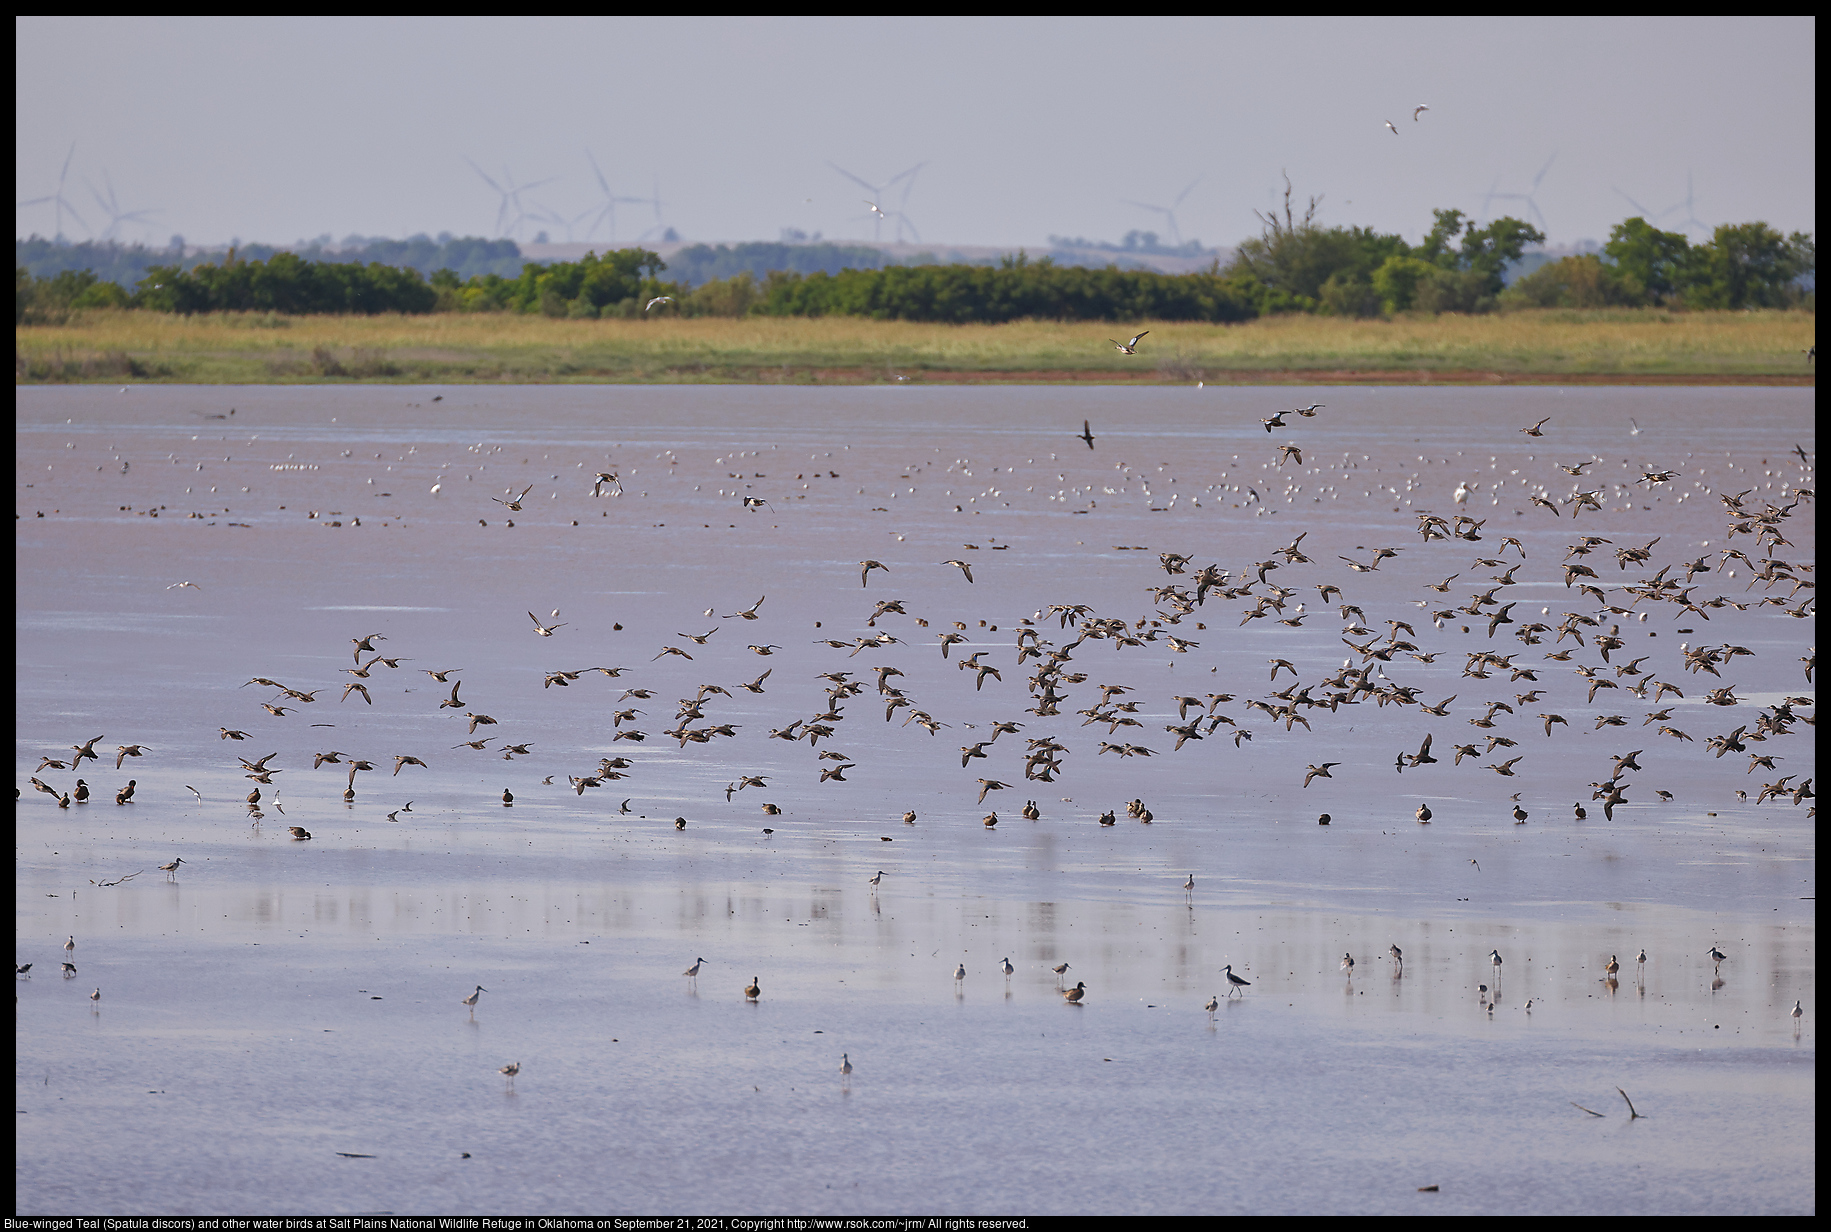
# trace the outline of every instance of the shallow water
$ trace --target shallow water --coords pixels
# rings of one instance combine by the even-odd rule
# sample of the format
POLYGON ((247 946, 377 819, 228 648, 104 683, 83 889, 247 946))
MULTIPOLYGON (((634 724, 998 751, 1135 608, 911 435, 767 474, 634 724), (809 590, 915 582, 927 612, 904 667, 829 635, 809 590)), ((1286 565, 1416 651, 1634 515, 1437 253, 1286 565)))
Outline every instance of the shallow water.
MULTIPOLYGON (((457 389, 289 388, 17 391, 18 924, 17 1207, 22 1213, 433 1212, 1799 1212, 1813 1210, 1815 847, 1808 806, 1752 800, 1766 779, 1814 774, 1811 729, 1716 759, 1702 743, 1809 687, 1801 668, 1814 625, 1774 607, 1616 616, 1626 648, 1559 663, 1468 616, 1430 623, 1526 554, 1503 598, 1545 623, 1602 606, 1564 587, 1559 561, 1582 533, 1613 540, 1586 559, 1611 589, 1727 547, 1721 491, 1784 504, 1813 481, 1810 390, 457 389), (1239 577, 1266 559, 1311 615, 1295 629, 1216 596, 1144 645, 1079 644, 1059 716, 1038 716, 1014 645, 1025 617, 1057 648, 1074 640, 1049 605, 1167 622, 1151 592, 1215 560, 1239 577), (1300 732, 1247 707, 1281 657, 1312 687, 1348 658, 1336 603, 1361 607, 1364 645, 1406 620, 1432 664, 1396 654, 1383 671, 1451 716, 1371 703, 1310 710, 1300 732), (66 811, 25 784, 42 757, 95 734, 148 749, 119 770, 85 762, 95 801, 66 811), (1588 687, 1570 668, 1645 657, 1690 744, 1657 734, 1653 701, 1588 687), (1558 517, 1524 502, 1525 485, 1574 490, 1554 464, 1597 457, 1606 511, 1558 517), (817 749, 766 734, 826 710, 834 670, 866 685, 817 749), (1218 694, 1232 723, 1174 752, 1177 696, 1218 694), (401 669, 372 668, 373 706, 341 695, 352 641, 373 632, 401 669), (1611 821, 1586 787, 1637 748, 1642 769, 1611 821), (1420 510, 1489 518, 1479 543, 1421 541, 1420 510), (703 720, 737 732, 684 746, 660 733, 704 683, 703 720), (1068 746, 1055 782, 1025 781, 1022 741, 1048 735, 1068 746), (1718 680, 1683 671, 1679 643, 1746 646, 1718 680), (1126 686, 1139 727, 1081 724, 1103 684, 1126 686), (1490 700, 1509 749, 1451 762, 1490 700), (313 751, 371 758, 349 806, 313 751), (1492 648, 1539 679, 1465 678, 1465 654, 1492 648), (238 756, 281 767, 252 824, 238 756), (279 718, 253 675, 324 693, 279 718), (1268 434, 1257 421, 1300 393, 1329 407, 1268 434), (566 780, 620 755, 629 777, 577 795, 566 780), (1067 960, 1088 1001, 1064 1005, 1049 967, 1067 960), (1613 549, 1660 537, 1648 566, 1617 567, 1613 549), (1254 983, 1208 1015, 1228 964, 1254 983), (876 668, 912 701, 885 723, 876 668), (1392 773, 1431 731, 1439 764, 1392 773), (464 709, 419 668, 455 668, 464 709), (997 719, 1024 724, 960 765, 997 719), (849 655, 852 640, 882 629, 904 642, 849 655), (1379 545, 1403 549, 1370 574, 1348 569, 1379 545), (58 979, 59 944, 75 933, 77 977, 58 979), (627 667, 547 688, 546 672, 627 667), (591 496, 596 471, 617 471, 624 493, 591 496), (1632 481, 1659 466, 1683 475, 1653 491, 1632 481), (1302 444, 1306 466, 1274 466, 1284 441, 1302 444), (976 690, 964 656, 999 668, 976 690), (1732 683, 1739 707, 1700 703, 1732 683), (1304 564, 1274 554, 1300 534, 1304 564)), ((1761 598, 1740 562, 1698 575, 1695 597, 1761 598)), ((1784 522, 1786 560, 1816 560, 1811 505, 1784 522)))

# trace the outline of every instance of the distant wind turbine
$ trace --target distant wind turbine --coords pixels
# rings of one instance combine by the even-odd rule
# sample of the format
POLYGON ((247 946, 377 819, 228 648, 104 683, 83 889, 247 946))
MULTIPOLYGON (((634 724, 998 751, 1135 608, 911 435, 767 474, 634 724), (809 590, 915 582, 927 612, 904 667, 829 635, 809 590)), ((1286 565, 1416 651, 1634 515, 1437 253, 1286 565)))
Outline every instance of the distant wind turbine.
POLYGON ((500 197, 496 226, 497 236, 509 237, 530 215, 524 210, 520 200, 520 194, 553 182, 557 177, 518 186, 506 168, 503 175, 503 184, 499 184, 466 156, 465 161, 500 197))
POLYGON ((916 175, 927 163, 919 163, 879 185, 873 184, 829 161, 828 166, 871 194, 866 203, 872 207, 870 215, 874 225, 874 241, 881 240, 881 224, 886 220, 894 220, 896 241, 901 243, 905 227, 918 243, 922 241, 919 232, 907 213, 906 206, 916 175), (903 186, 896 210, 888 211, 883 208, 886 193, 900 182, 903 186))
POLYGON ((75 143, 73 140, 59 177, 56 192, 51 195, 17 203, 16 209, 23 209, 49 202, 54 204, 54 239, 63 240, 62 215, 66 210, 87 230, 93 234, 93 230, 67 198, 64 190, 74 153, 75 143))
POLYGON ((1171 234, 1173 246, 1180 247, 1183 243, 1175 213, 1189 193, 1200 183, 1203 177, 1199 176, 1193 181, 1175 198, 1170 208, 1136 201, 1122 199, 1128 204, 1138 208, 1164 215, 1171 234))
POLYGON ((109 175, 104 170, 104 181, 107 188, 107 196, 96 190, 92 183, 86 182, 100 209, 110 218, 110 225, 97 237, 103 241, 118 239, 122 225, 126 223, 148 224, 149 216, 161 212, 158 208, 124 211, 120 209, 109 175))
POLYGON ((1523 193, 1501 193, 1491 188, 1484 201, 1483 214, 1485 219, 1492 222, 1491 205, 1494 200, 1507 200, 1524 201, 1527 210, 1536 221, 1540 231, 1545 230, 1545 220, 1535 200, 1535 194, 1558 154, 1554 153, 1540 170, 1533 178, 1529 190, 1523 193))
POLYGON ((590 150, 585 150, 602 196, 603 204, 585 233, 585 239, 589 241, 601 223, 609 222, 609 242, 614 244, 616 240, 616 207, 618 203, 631 204, 646 203, 647 199, 615 195, 590 150))

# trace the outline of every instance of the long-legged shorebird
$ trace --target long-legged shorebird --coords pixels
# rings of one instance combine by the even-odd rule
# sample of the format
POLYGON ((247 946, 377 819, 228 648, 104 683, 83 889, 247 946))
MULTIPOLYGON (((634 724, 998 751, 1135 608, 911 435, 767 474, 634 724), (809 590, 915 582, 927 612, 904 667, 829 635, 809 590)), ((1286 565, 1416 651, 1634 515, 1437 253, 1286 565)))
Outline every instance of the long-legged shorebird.
POLYGON ((67 940, 63 947, 66 953, 72 953, 76 949, 73 934, 67 940))
POLYGON ((1713 945, 1707 955, 1713 960, 1713 968, 1720 967, 1720 963, 1728 957, 1713 945))
POLYGON ((99 988, 94 989, 90 995, 90 1000, 94 1003, 100 1004, 101 994, 99 988))
POLYGON ((1644 969, 1647 958, 1647 954, 1643 947, 1639 951, 1636 957, 1637 969, 1637 976, 1644 979, 1644 969))
POLYGON ((77 973, 77 968, 72 962, 64 962, 62 965, 62 973, 64 978, 73 978, 77 973))
POLYGON ((488 990, 479 984, 472 993, 461 1000, 461 1004, 466 1005, 471 1011, 474 1016, 474 1009, 478 1002, 482 992, 488 990))
POLYGON ((509 1080, 511 1086, 513 1086, 514 1080, 522 1067, 519 1061, 501 1067, 498 1072, 506 1076, 509 1080))
POLYGON ((1219 999, 1217 995, 1212 994, 1209 1001, 1204 1007, 1212 1019, 1219 1006, 1219 999))
POLYGON ((1608 981, 1613 982, 1617 979, 1619 970, 1619 964, 1616 956, 1612 955, 1605 967, 1605 973, 1608 981))
POLYGON ((1491 951, 1490 956, 1491 964, 1494 968, 1496 983, 1498 985, 1500 970, 1503 961, 1497 949, 1491 951))
POLYGON ((169 863, 158 866, 160 870, 168 873, 168 879, 174 878, 176 872, 180 865, 184 862, 180 856, 169 863))
POLYGON ((1402 951, 1395 943, 1389 946, 1389 954, 1396 964, 1395 973, 1402 972, 1403 960, 1402 951))
POLYGON ((842 1083, 849 1083, 850 1077, 853 1071, 853 1067, 849 1061, 849 1053, 842 1053, 842 1064, 839 1070, 842 1078, 842 1083))
POLYGON ((1061 978, 1069 969, 1070 964, 1066 962, 1054 967, 1053 970, 1058 978, 1058 985, 1060 984, 1061 978))
POLYGON ((691 981, 695 981, 705 960, 702 958, 696 958, 695 962, 686 970, 682 974, 691 981))
POLYGON ((1188 876, 1183 888, 1185 889, 1187 897, 1192 901, 1192 897, 1194 885, 1194 881, 1192 871, 1188 876))
POLYGON ((1244 988, 1250 986, 1251 982, 1236 975, 1232 972, 1231 965, 1227 965, 1223 970, 1230 987, 1229 997, 1244 988))
POLYGON ((1008 981, 1014 973, 1015 969, 1007 957, 1001 962, 1001 968, 1008 981))
POLYGON ((869 879, 869 883, 873 888, 874 891, 881 882, 881 880, 885 874, 881 869, 874 876, 869 879))
POLYGON ((957 986, 965 979, 966 971, 963 962, 958 965, 953 977, 957 986))
POLYGON ((1350 952, 1345 952, 1340 965, 1342 970, 1346 972, 1351 978, 1355 964, 1355 960, 1350 952))

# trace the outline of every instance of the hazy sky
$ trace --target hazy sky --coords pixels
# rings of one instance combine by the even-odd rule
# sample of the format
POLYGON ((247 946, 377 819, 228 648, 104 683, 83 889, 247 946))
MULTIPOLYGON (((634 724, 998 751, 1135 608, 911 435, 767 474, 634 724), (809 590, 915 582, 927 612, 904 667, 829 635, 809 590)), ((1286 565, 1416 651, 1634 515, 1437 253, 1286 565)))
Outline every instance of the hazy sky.
MULTIPOLYGON (((502 184, 551 181, 520 195, 523 210, 573 219, 580 240, 604 203, 586 154, 591 151, 617 196, 662 199, 661 218, 691 240, 775 239, 785 226, 838 238, 873 235, 863 192, 829 167, 829 160, 876 184, 921 163, 906 200, 906 220, 927 243, 1040 245, 1050 233, 1116 240, 1133 228, 1171 234, 1165 217, 1126 202, 1173 205, 1181 236, 1226 246, 1255 233, 1286 168, 1299 196, 1323 195, 1319 219, 1420 236, 1434 206, 1534 218, 1527 200, 1488 195, 1530 193, 1553 243, 1601 237, 1638 202, 1670 230, 1760 219, 1786 230, 1815 230, 1815 23, 1811 18, 1228 19, 628 18, 574 19, 164 18, 27 17, 16 21, 16 200, 53 194, 70 149, 65 233, 76 239, 107 230, 110 184, 117 212, 156 211, 118 226, 125 239, 286 242, 319 235, 497 234, 500 199, 466 158, 502 184)), ((615 240, 630 242, 657 221, 653 203, 617 205, 615 240)), ((52 204, 19 207, 16 234, 53 232, 52 204)), ((517 234, 566 238, 565 224, 524 222, 517 234)), ((896 213, 900 185, 881 204, 896 213)))

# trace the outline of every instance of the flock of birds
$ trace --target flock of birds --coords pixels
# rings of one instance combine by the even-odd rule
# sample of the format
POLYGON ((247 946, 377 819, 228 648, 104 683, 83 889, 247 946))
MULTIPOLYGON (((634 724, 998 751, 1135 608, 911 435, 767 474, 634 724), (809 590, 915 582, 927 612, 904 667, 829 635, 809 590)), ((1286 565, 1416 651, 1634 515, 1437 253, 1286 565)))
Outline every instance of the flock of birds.
MULTIPOLYGON (((1341 723, 1360 706, 1411 708, 1434 719, 1449 720, 1461 690, 1431 704, 1423 685, 1403 682, 1401 669, 1409 662, 1427 665, 1452 652, 1448 638, 1432 640, 1432 632, 1485 626, 1486 644, 1467 652, 1461 676, 1488 697, 1461 716, 1477 731, 1436 755, 1432 730, 1409 742, 1394 755, 1393 771, 1436 773, 1467 762, 1505 779, 1517 779, 1530 754, 1518 750, 1534 728, 1551 740, 1555 727, 1573 728, 1572 719, 1546 704, 1552 672, 1578 677, 1588 705, 1605 689, 1613 700, 1632 696, 1644 708, 1637 725, 1628 714, 1596 713, 1590 734, 1655 728, 1656 736, 1708 750, 1719 760, 1731 753, 1748 755, 1747 773, 1760 769, 1777 773, 1782 754, 1767 751, 1801 724, 1813 725, 1811 696, 1790 696, 1762 707, 1730 730, 1697 738, 1679 726, 1668 699, 1701 692, 1694 679, 1706 675, 1719 682, 1737 659, 1757 653, 1744 645, 1681 642, 1673 653, 1650 641, 1658 632, 1641 632, 1651 612, 1666 610, 1675 620, 1709 622, 1712 612, 1753 608, 1788 617, 1811 620, 1814 564, 1777 555, 1788 544, 1789 519, 1815 499, 1811 488, 1798 481, 1782 485, 1790 497, 1784 504, 1753 498, 1753 490, 1717 493, 1723 509, 1725 547, 1686 560, 1686 552, 1662 561, 1655 554, 1665 535, 1640 543, 1576 533, 1575 523, 1585 511, 1600 513, 1614 496, 1602 482, 1586 488, 1584 481, 1604 460, 1591 456, 1557 465, 1577 482, 1562 499, 1544 490, 1527 497, 1541 517, 1555 518, 1571 528, 1563 560, 1552 567, 1553 580, 1561 580, 1569 609, 1554 617, 1548 605, 1535 617, 1527 612, 1520 573, 1528 568, 1527 544, 1467 509, 1477 484, 1464 480, 1452 496, 1453 509, 1415 512, 1418 545, 1360 548, 1358 557, 1335 553, 1340 565, 1311 557, 1302 532, 1278 546, 1249 551, 1233 562, 1199 561, 1193 553, 1165 551, 1157 556, 1163 577, 1147 587, 1154 606, 1145 616, 1098 610, 1089 603, 1054 603, 1014 622, 1015 659, 991 660, 995 647, 973 649, 974 632, 966 621, 939 622, 930 634, 931 619, 909 611, 907 599, 885 597, 859 613, 866 631, 850 639, 824 637, 816 642, 851 659, 866 651, 874 654, 867 674, 840 665, 817 675, 825 700, 813 713, 790 716, 766 736, 806 750, 822 784, 844 781, 861 761, 835 749, 852 704, 883 705, 883 719, 934 736, 954 725, 941 719, 945 706, 917 696, 903 681, 906 671, 888 658, 893 646, 912 651, 911 639, 922 638, 959 672, 971 674, 975 696, 991 681, 1004 686, 1003 670, 1022 673, 1030 720, 1002 719, 991 722, 988 735, 959 746, 963 771, 1022 744, 1009 775, 1037 792, 1069 775, 1071 758, 1087 754, 1073 743, 1062 706, 1077 700, 1088 703, 1070 711, 1085 726, 1107 728, 1092 756, 1126 760, 1177 754, 1189 744, 1223 737, 1238 749, 1255 738, 1251 722, 1280 728, 1289 735, 1300 724, 1310 736, 1326 743, 1330 722, 1341 723), (1349 650, 1338 666, 1322 672, 1281 655, 1269 658, 1269 683, 1249 691, 1187 691, 1164 697, 1143 697, 1132 684, 1096 682, 1081 659, 1099 645, 1182 656, 1198 651, 1202 642, 1190 637, 1224 615, 1239 616, 1238 625, 1303 630, 1306 622, 1340 621, 1339 642, 1349 650), (1407 613, 1383 618, 1356 601, 1357 580, 1407 552, 1434 555, 1447 571, 1407 613), (1738 578, 1748 574, 1747 590, 1761 585, 1764 594, 1744 599, 1721 593, 1705 595, 1697 577, 1738 578), (1160 726, 1175 742, 1167 749, 1146 744, 1147 723, 1173 710, 1175 721, 1160 726), (1598 570, 1611 556, 1617 564, 1616 576, 1598 570), (1274 688, 1283 673, 1292 677, 1283 689, 1274 688), (908 637, 898 637, 883 626, 892 623, 908 637), (1505 690, 1486 683, 1505 679, 1505 690)), ((391 779, 410 769, 428 773, 447 751, 466 759, 492 755, 508 761, 534 756, 535 742, 477 732, 505 724, 473 700, 462 699, 462 668, 403 668, 412 658, 382 650, 388 636, 371 632, 348 639, 354 667, 343 670, 341 702, 376 706, 375 685, 392 672, 421 673, 449 691, 431 708, 438 716, 449 710, 452 735, 462 737, 447 750, 356 754, 335 748, 314 752, 311 770, 335 766, 347 776, 342 801, 355 804, 357 776, 392 763, 391 779)), ((743 725, 713 712, 740 694, 759 697, 770 691, 774 665, 750 679, 703 683, 677 702, 670 727, 644 705, 662 696, 661 669, 617 665, 554 669, 542 672, 542 689, 582 687, 589 675, 623 684, 625 675, 640 676, 605 702, 611 752, 652 739, 675 741, 680 751, 736 738, 743 725)), ((1645 749, 1598 755, 1587 739, 1582 752, 1561 754, 1570 764, 1587 755, 1598 767, 1589 798, 1610 821, 1616 808, 1628 803, 1645 749)), ((764 620, 765 594, 748 607, 724 614, 708 630, 678 633, 679 641, 660 645, 647 664, 668 660, 677 672, 710 646, 722 647, 734 639, 713 640, 728 629, 764 620)), ((43 758, 30 784, 65 809, 90 803, 90 787, 82 776, 66 789, 37 778, 46 771, 81 772, 84 760, 100 764, 99 735, 43 758)), ((319 681, 289 683, 256 675, 240 687, 260 686, 273 692, 258 708, 271 720, 289 722, 337 686, 319 681)), ((249 820, 258 827, 265 818, 264 805, 284 815, 274 776, 298 768, 274 764, 279 753, 253 760, 237 757, 241 773, 255 785, 245 798, 249 820)), ((612 755, 565 771, 565 784, 578 796, 633 778, 642 768, 633 756, 612 755)), ((1789 799, 1796 806, 1813 800, 1812 778, 1790 773, 1761 785, 1756 804, 1789 799)), ((1315 419, 1327 404, 1313 403, 1276 412, 1258 421, 1268 434, 1288 428, 1287 418, 1315 419)), ((861 588, 893 578, 906 566, 869 558, 859 561, 861 588)), ((745 789, 768 790, 775 772, 737 773, 723 789, 727 803, 745 789)), ((1744 704, 1732 682, 1701 690, 1702 701, 1726 711, 1744 704)), ((572 626, 555 610, 545 618, 528 611, 533 635, 550 640, 572 626)), ((1643 466, 1636 484, 1650 491, 1672 483, 1681 472, 1671 466, 1643 466)), ((1018 784, 990 775, 976 778, 976 806, 1018 784)), ((1277 445, 1276 466, 1304 465, 1302 442, 1293 440, 1277 445)), ((1306 765, 1301 790, 1345 764, 1339 758, 1306 765)), ((622 493, 617 471, 600 471, 593 482, 593 495, 622 493)), ((150 744, 116 745, 117 773, 128 759, 153 755, 150 744)), ((974 585, 973 561, 952 557, 937 566, 958 571, 961 585, 974 585)), ((1144 825, 1156 820, 1152 811, 1139 797, 1125 804, 1126 816, 1144 825)), ((512 512, 521 511, 532 484, 492 500, 512 512)), ((252 731, 222 725, 215 734, 221 743, 254 740, 252 731)), ((1229 965, 1221 969, 1231 998, 1250 984, 1229 965)), ((114 793, 117 807, 134 803, 136 780, 130 779, 114 793)), ((745 648, 757 657, 771 657, 785 647, 761 640, 745 648)), ((1509 813, 1515 824, 1526 824, 1531 815, 1515 792, 1509 813)), ((1083 1004, 1088 988, 1081 981, 1061 993, 1070 1004, 1083 1004)), ((1042 805, 1033 797, 1020 812, 1031 823, 1043 820, 1042 805)), ((1528 437, 1545 438, 1549 418, 1519 429, 1528 437)), ((1807 685, 1812 681, 1815 653, 1810 647, 1800 660, 1807 685)), ((414 811, 411 799, 385 815, 392 824, 414 811)), ((1811 456, 1799 447, 1800 479, 1809 483, 1811 456)), ((1148 330, 1114 346, 1133 355, 1148 330)), ((1420 824, 1430 824, 1436 814, 1422 802, 1413 814, 1420 824)), ((1088 420, 1078 438, 1092 452, 1097 440, 1088 420)), ((1109 808, 1097 815, 1100 826, 1116 826, 1118 810, 1109 808)), ((185 861, 180 857, 158 867, 174 880, 185 861)), ((744 495, 743 508, 753 512, 769 504, 764 498, 744 495)), ((754 977, 743 993, 751 1002, 761 997, 760 980, 754 977)), ((779 818, 784 810, 772 801, 759 805, 766 818, 779 818)), ((309 841, 313 836, 301 826, 287 826, 293 841, 309 841)), ((484 989, 479 984, 462 1002, 473 1012, 484 989)), ((1589 814, 1581 799, 1572 806, 1573 820, 1584 821, 1589 814)), ((1001 822, 996 808, 980 820, 988 830, 1001 822)), ((1402 957, 1396 944, 1389 951, 1397 975, 1402 973, 1402 957)), ((698 958, 684 974, 695 980, 704 961, 698 958)), ((1531 580, 1543 584, 1545 571, 1536 560, 1531 580)), ((500 804, 513 808, 515 796, 505 787, 500 804)), ((916 825, 918 815, 912 809, 902 814, 904 824, 916 825)), ((963 962, 954 971, 956 986, 967 978, 963 962)), ((1352 977, 1354 958, 1347 953, 1341 965, 1352 977)), ((141 874, 134 873, 97 886, 115 886, 141 874)), ((885 875, 881 869, 869 882, 874 893, 885 875)), ((1193 904, 1194 873, 1183 886, 1193 904)), ((979 627, 995 633, 1000 625, 981 619, 979 627)), ((1655 789, 1661 802, 1672 801, 1672 791, 1655 789)), ((617 812, 630 814, 632 799, 624 798, 617 812)), ((1492 954, 1497 994, 1500 955, 1492 954)), ((1252 488, 1242 504, 1264 499, 1252 488)), ((1709 957, 1719 965, 1726 956, 1713 948, 1709 957)), ((687 828, 687 817, 673 818, 675 829, 687 828)), ((1612 982, 1618 968, 1612 957, 1607 971, 1612 982)), ((520 1063, 501 1070, 512 1080, 520 1063)), ((541 785, 557 787, 555 771, 541 785)), ((1002 965, 1008 979, 1014 970, 1007 958, 1002 965)), ((1495 1001, 1483 984, 1484 1005, 1495 1001)), ((1206 1007, 1212 1013, 1220 998, 1211 997, 1206 1007)), ((66 961, 65 975, 73 978, 76 969, 66 961)), ((720 762, 730 763, 729 754, 713 753, 720 762)), ((20 976, 29 975, 30 963, 18 967, 20 976)), ((187 786, 201 805, 203 793, 187 786)), ((850 1076, 849 1054, 841 1072, 850 1076)), ((1356 775, 1363 784, 1371 767, 1356 775)), ((1644 971, 1644 950, 1636 964, 1644 971)))

